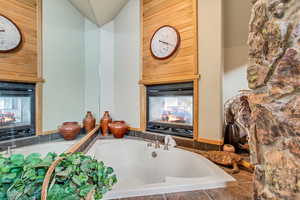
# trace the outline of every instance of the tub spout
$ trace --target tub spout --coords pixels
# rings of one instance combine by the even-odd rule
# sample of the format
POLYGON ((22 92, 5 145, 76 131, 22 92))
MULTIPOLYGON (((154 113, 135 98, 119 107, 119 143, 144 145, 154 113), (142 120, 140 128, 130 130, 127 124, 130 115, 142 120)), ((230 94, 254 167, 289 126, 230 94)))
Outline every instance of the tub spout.
POLYGON ((168 135, 166 136, 165 136, 164 140, 165 146, 165 150, 168 150, 169 145, 171 147, 175 147, 176 145, 176 141, 171 137, 173 136, 168 135))

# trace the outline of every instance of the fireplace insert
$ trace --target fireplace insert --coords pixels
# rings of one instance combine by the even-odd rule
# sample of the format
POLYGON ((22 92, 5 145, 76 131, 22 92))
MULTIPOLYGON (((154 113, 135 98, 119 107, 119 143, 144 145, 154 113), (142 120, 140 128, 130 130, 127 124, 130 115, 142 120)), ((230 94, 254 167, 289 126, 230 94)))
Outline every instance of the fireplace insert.
POLYGON ((33 84, 16 83, 0 82, 0 141, 18 138, 31 136, 35 134, 35 85, 33 84))
POLYGON ((155 132, 172 135, 182 136, 192 138, 193 136, 193 83, 179 83, 177 84, 171 84, 148 86, 147 89, 147 131, 155 132))

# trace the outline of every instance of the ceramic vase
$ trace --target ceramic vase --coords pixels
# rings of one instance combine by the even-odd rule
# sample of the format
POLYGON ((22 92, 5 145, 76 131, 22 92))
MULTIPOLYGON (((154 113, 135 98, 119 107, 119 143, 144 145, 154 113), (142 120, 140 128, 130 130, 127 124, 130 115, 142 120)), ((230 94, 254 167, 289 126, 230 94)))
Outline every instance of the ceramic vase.
POLYGON ((86 133, 88 133, 94 129, 96 124, 96 120, 90 111, 88 111, 86 115, 86 116, 83 121, 83 125, 85 129, 86 133))
POLYGON ((79 124, 77 123, 79 122, 65 122, 62 124, 63 125, 59 127, 59 131, 61 135, 62 135, 65 140, 73 140, 77 137, 80 132, 81 128, 79 124))
POLYGON ((108 126, 110 122, 111 123, 112 122, 112 118, 110 116, 109 111, 105 111, 105 112, 102 118, 101 117, 101 122, 100 120, 102 134, 103 136, 107 136, 108 134, 108 130, 109 130, 108 126))
POLYGON ((123 138, 124 136, 127 132, 129 127, 128 126, 125 122, 126 121, 115 121, 111 123, 109 123, 109 129, 111 133, 112 133, 115 138, 123 138))

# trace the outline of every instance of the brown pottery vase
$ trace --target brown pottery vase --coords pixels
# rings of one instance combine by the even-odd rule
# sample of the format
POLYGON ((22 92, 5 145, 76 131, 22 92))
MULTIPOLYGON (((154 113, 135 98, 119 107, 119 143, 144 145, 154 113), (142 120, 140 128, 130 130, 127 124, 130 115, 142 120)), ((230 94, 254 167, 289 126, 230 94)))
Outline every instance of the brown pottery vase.
POLYGON ((108 127, 109 123, 111 123, 112 122, 112 118, 110 116, 109 111, 105 111, 105 112, 102 118, 101 119, 100 123, 101 125, 102 134, 103 136, 107 136, 109 128, 108 127))
POLYGON ((92 114, 92 112, 88 111, 84 120, 83 121, 83 125, 85 129, 86 133, 88 133, 94 129, 95 128, 96 120, 92 114))
POLYGON ((128 130, 128 125, 124 122, 126 121, 115 121, 111 123, 109 123, 109 128, 110 132, 114 135, 115 138, 123 138, 125 134, 126 134, 128 130))
POLYGON ((65 140, 73 140, 77 137, 80 132, 81 128, 79 124, 77 123, 79 122, 65 122, 61 125, 63 126, 60 126, 59 131, 61 135, 62 135, 65 140))

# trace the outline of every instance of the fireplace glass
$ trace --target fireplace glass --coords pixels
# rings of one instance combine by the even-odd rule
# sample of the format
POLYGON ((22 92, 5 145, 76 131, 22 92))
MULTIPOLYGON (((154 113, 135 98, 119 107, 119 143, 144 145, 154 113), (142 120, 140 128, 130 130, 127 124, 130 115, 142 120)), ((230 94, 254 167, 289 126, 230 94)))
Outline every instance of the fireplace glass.
POLYGON ((149 100, 149 121, 151 122, 166 123, 171 123, 181 125, 188 125, 192 126, 193 122, 193 97, 191 96, 163 96, 161 97, 150 97, 149 100))
POLYGON ((18 126, 30 125, 31 123, 31 104, 30 97, 0 97, 0 127, 3 128, 8 128, 18 126))
POLYGON ((35 84, 15 83, 0 82, 0 141, 18 138, 31 136, 35 134, 35 84))
POLYGON ((192 138, 193 136, 193 83, 179 83, 177 84, 154 85, 147 87, 147 130, 153 132, 161 133, 163 134, 174 135, 192 138))

